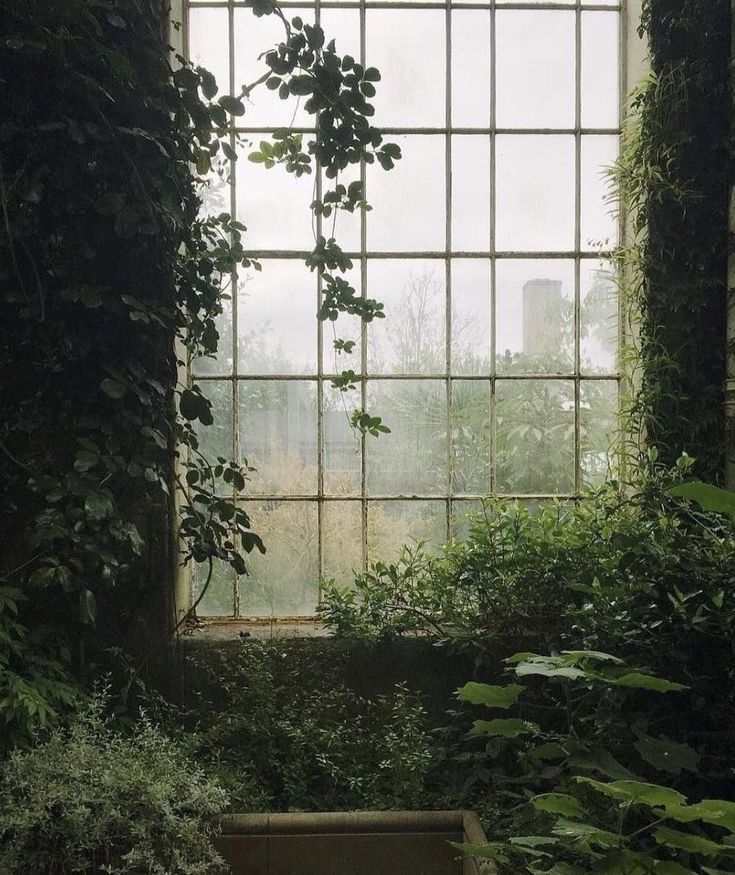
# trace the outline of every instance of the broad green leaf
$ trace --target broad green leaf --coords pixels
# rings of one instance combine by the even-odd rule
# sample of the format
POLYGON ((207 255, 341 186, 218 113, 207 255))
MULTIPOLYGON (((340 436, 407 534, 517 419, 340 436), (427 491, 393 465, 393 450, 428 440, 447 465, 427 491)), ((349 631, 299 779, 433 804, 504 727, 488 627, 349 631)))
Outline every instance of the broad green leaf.
POLYGON ((508 863, 507 848, 502 842, 492 842, 484 844, 480 844, 449 842, 452 846, 470 856, 493 860, 497 862, 508 863))
POLYGON ((681 822, 692 822, 698 820, 724 827, 735 834, 735 802, 711 799, 706 799, 692 805, 666 806, 666 816, 681 822))
POLYGON ((507 709, 516 703, 520 695, 526 688, 520 685, 493 686, 470 681, 457 691, 457 696, 460 701, 467 702, 474 705, 483 705, 496 708, 507 709))
POLYGON ((576 817, 580 818, 586 816, 586 810, 576 798, 567 794, 555 793, 549 793, 536 796, 531 800, 531 804, 538 810, 570 817, 576 817))
POLYGON ((566 756, 566 752, 562 745, 557 742, 545 742, 530 749, 528 753, 529 757, 542 761, 549 760, 559 759, 566 756))
POLYGON ((655 739, 637 730, 638 739, 634 746, 644 760, 658 770, 667 772, 673 775, 679 775, 683 768, 696 773, 701 756, 693 748, 664 737, 655 739))
POLYGON ((603 748, 597 748, 589 753, 585 752, 575 753, 570 760, 571 764, 576 768, 584 770, 597 772, 613 780, 629 780, 636 779, 634 775, 613 757, 609 751, 603 748))
POLYGON ((518 665, 515 671, 518 676, 538 675, 552 678, 557 677, 561 677, 569 679, 576 679, 588 677, 587 672, 572 666, 553 667, 541 664, 537 664, 532 662, 526 662, 518 665))
POLYGON ((675 497, 684 498, 694 501, 705 511, 725 514, 735 520, 735 493, 717 487, 700 481, 696 481, 669 488, 669 494, 675 497))
POLYGON ((634 803, 642 803, 654 806, 681 805, 686 804, 686 797, 673 789, 640 781, 622 780, 609 783, 601 782, 590 778, 577 776, 575 780, 579 783, 587 785, 599 792, 618 800, 634 803))
POLYGON ((498 718, 490 720, 478 720, 473 723, 473 732, 476 734, 484 734, 494 736, 499 736, 511 738, 526 734, 532 734, 540 732, 540 728, 537 724, 517 718, 498 718))
POLYGON ((655 863, 654 870, 656 873, 660 873, 660 875, 695 875, 692 870, 689 869, 674 861, 659 861, 655 863))
POLYGON ((531 835, 529 836, 517 836, 509 839, 510 844, 521 845, 528 847, 532 847, 543 846, 553 844, 558 844, 558 838, 551 836, 539 836, 531 835))
POLYGON ((654 831, 653 836, 656 842, 661 845, 686 851, 690 853, 702 854, 706 856, 714 856, 726 853, 732 853, 735 849, 722 845, 707 838, 689 833, 683 832, 666 827, 659 827, 654 831))
POLYGON ((585 659, 591 659, 597 661, 608 662, 612 662, 616 664, 623 664, 623 660, 610 654, 598 651, 563 650, 562 654, 573 657, 575 662, 585 659))
POLYGON ((619 837, 613 833, 590 824, 576 821, 570 821, 559 817, 553 829, 553 834, 576 839, 584 840, 589 843, 605 847, 614 847, 618 845, 619 841, 619 837))
POLYGON ((671 691, 679 691, 688 689, 687 686, 651 675, 646 674, 639 672, 631 672, 611 681, 616 685, 624 687, 645 689, 663 693, 671 691))

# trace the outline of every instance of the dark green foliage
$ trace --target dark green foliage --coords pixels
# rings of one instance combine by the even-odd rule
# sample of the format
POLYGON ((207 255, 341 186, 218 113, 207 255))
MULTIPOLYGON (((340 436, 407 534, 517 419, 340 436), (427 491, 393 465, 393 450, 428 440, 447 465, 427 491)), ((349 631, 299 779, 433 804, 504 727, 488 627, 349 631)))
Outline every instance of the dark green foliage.
POLYGON ((516 683, 498 688, 472 682, 458 691, 459 699, 491 709, 490 719, 475 720, 472 734, 486 746, 471 756, 476 765, 486 764, 493 779, 492 792, 498 813, 490 829, 492 840, 485 845, 459 845, 473 855, 496 860, 501 872, 577 875, 592 871, 636 875, 658 872, 673 875, 716 872, 709 866, 731 866, 735 850, 735 801, 707 798, 692 804, 688 800, 699 760, 696 751, 661 734, 661 698, 677 698, 685 687, 626 664, 614 656, 597 651, 565 651, 548 657, 524 652, 505 660, 516 683), (498 709, 513 707, 518 716, 495 716, 498 709))
POLYGON ((199 766, 186 759, 183 749, 166 738, 155 726, 143 719, 131 737, 116 734, 101 716, 105 701, 98 698, 84 711, 74 717, 68 730, 55 730, 47 741, 29 752, 14 751, 0 769, 0 871, 17 875, 49 875, 101 872, 117 875, 146 872, 161 875, 214 875, 227 870, 212 846, 227 799, 225 792, 199 766))
MULTIPOLYGON (((547 504, 534 515, 516 504, 488 504, 466 539, 437 557, 414 551, 394 565, 376 564, 349 590, 327 589, 324 617, 340 635, 373 638, 420 633, 474 654, 483 672, 493 671, 493 658, 499 647, 516 648, 519 641, 533 641, 535 647, 605 650, 642 664, 693 687, 684 705, 666 714, 673 736, 692 740, 703 755, 703 770, 717 783, 725 771, 735 713, 733 693, 733 649, 735 638, 735 529, 728 518, 696 510, 694 505, 673 498, 668 491, 683 476, 653 465, 650 473, 624 493, 612 483, 571 509, 547 504)), ((680 466, 685 472, 692 460, 684 458, 680 466)))
POLYGON ((659 447, 662 460, 671 465, 683 450, 697 456, 697 473, 706 481, 717 482, 723 475, 725 356, 730 102, 728 96, 728 67, 730 55, 730 3, 725 0, 645 0, 641 30, 650 44, 651 74, 632 100, 632 124, 618 170, 623 206, 634 219, 637 240, 624 258, 633 269, 631 302, 640 315, 640 366, 641 392, 633 411, 650 444, 659 447))
POLYGON ((206 766, 227 787, 234 811, 292 810, 413 809, 433 806, 426 779, 436 750, 429 734, 427 717, 417 697, 401 686, 386 695, 366 698, 349 689, 341 675, 342 665, 332 648, 306 647, 304 642, 261 642, 250 640, 235 648, 221 649, 196 657, 192 706, 185 718, 185 739, 191 755, 206 766))

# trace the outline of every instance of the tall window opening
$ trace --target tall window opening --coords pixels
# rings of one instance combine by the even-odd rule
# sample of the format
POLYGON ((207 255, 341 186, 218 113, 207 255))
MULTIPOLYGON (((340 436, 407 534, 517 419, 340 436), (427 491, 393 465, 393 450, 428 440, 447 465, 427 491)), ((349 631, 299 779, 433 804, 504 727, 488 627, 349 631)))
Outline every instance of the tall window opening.
MULTIPOLYGON (((391 173, 361 169, 370 212, 338 218, 336 239, 353 258, 355 287, 385 303, 387 318, 365 326, 341 316, 336 326, 316 320, 320 289, 302 262, 315 233, 331 235, 331 219, 311 218, 310 205, 322 182, 253 164, 246 155, 277 128, 293 124, 308 139, 310 116, 263 88, 255 90, 239 131, 252 145, 231 143, 241 153, 225 181, 213 180, 205 208, 231 210, 248 228, 245 245, 261 258, 263 272, 237 276, 220 328, 219 357, 192 362, 192 371, 216 407, 218 425, 204 437, 208 452, 246 460, 257 469, 241 497, 269 551, 250 559, 250 576, 237 580, 228 567, 219 567, 198 612, 209 617, 293 617, 314 615, 321 576, 345 582, 371 558, 393 559, 402 544, 420 538, 439 545, 461 529, 467 514, 489 495, 534 502, 552 497, 575 499, 586 485, 601 482, 615 463, 619 389, 620 318, 609 252, 618 242, 618 221, 606 197, 605 169, 619 151, 623 28, 621 4, 604 2, 400 2, 339 0, 317 3, 280 3, 286 14, 318 22, 340 50, 380 68, 375 123, 400 143, 404 158, 391 173), (356 406, 381 415, 392 431, 387 436, 358 438, 348 419, 356 406), (330 379, 348 367, 360 375, 356 396, 334 390, 330 379), (352 354, 334 356, 334 336, 355 340, 352 354)), ((214 71, 223 92, 257 80, 264 69, 256 57, 283 37, 276 17, 257 18, 239 2, 185 3, 187 51, 192 60, 214 71)))

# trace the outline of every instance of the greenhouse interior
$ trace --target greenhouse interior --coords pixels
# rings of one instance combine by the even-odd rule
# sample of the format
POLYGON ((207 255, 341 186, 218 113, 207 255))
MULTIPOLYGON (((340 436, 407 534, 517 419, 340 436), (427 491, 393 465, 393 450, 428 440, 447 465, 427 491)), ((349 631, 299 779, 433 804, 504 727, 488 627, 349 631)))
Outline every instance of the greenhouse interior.
POLYGON ((0 0, 0 875, 735 875, 735 0, 0 0))

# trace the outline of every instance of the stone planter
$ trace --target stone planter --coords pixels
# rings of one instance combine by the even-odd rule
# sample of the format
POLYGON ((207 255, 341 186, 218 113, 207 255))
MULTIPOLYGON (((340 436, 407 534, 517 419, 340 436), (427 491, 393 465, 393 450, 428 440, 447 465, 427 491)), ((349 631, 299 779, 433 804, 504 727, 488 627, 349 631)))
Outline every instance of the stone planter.
POLYGON ((237 815, 226 819, 218 847, 236 875, 489 875, 495 868, 486 861, 462 856, 449 842, 482 843, 486 840, 477 816, 473 812, 459 811, 426 812, 351 812, 237 815))

